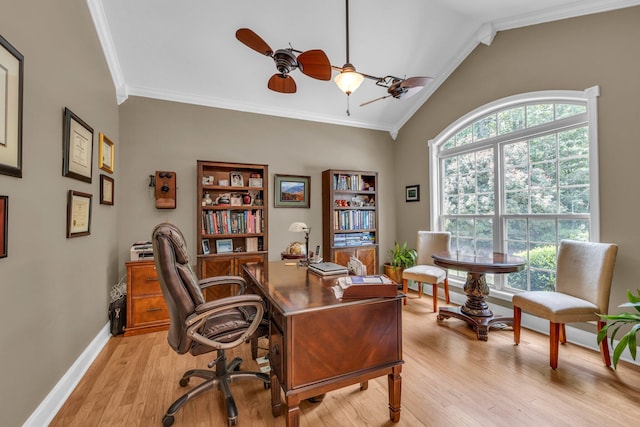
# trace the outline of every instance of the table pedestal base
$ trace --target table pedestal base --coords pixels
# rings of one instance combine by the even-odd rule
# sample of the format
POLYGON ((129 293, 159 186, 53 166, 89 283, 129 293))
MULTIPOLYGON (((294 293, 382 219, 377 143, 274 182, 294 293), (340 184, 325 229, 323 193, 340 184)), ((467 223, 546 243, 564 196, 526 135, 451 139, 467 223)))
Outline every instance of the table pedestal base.
POLYGON ((441 307, 436 320, 440 321, 452 317, 463 320, 470 324, 477 333, 477 339, 487 341, 489 329, 496 323, 507 324, 513 326, 513 317, 494 315, 491 311, 489 316, 476 316, 468 314, 463 311, 463 307, 441 307))

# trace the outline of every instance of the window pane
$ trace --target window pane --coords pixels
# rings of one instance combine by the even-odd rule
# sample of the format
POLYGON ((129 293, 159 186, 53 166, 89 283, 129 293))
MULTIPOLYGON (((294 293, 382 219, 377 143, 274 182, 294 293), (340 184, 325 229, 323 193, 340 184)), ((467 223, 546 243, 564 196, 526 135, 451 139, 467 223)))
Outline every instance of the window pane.
POLYGON ((553 271, 539 270, 531 268, 530 271, 531 282, 530 289, 532 291, 555 291, 555 272, 553 271))
POLYGON ((505 167, 504 175, 505 189, 510 191, 513 190, 526 190, 528 187, 528 183, 529 175, 527 166, 522 167, 505 167))
POLYGON ((460 197, 459 214, 476 214, 476 194, 462 194, 460 197))
POLYGON ((485 139, 496 136, 496 116, 492 114, 474 123, 473 128, 473 140, 476 141, 484 140, 485 139))
POLYGON ((477 214, 492 214, 495 212, 494 207, 494 197, 493 193, 487 193, 483 194, 478 194, 477 199, 477 214))
POLYGON ((526 107, 527 123, 527 127, 531 127, 543 124, 554 120, 554 111, 553 104, 541 104, 537 105, 529 105, 526 107))
POLYGON ((527 221, 524 219, 508 219, 506 223, 507 225, 507 240, 518 240, 522 241, 526 240, 527 232, 527 221))
POLYGON ((555 245, 556 239, 556 229, 555 220, 549 220, 531 219, 529 222, 529 241, 539 243, 549 243, 555 245))
POLYGON ((445 150, 453 148, 457 145, 456 144, 455 136, 451 138, 443 145, 443 149, 445 150))
POLYGON ((468 144, 472 142, 472 130, 471 126, 468 126, 457 134, 456 136, 457 146, 460 146, 468 144))
POLYGON ((531 194, 531 214, 552 214, 557 213, 558 209, 557 202, 557 190, 554 188, 550 189, 532 189, 531 194))
POLYGON ((458 222, 458 234, 459 236, 468 237, 473 237, 474 235, 474 220, 472 219, 459 219, 458 222))
POLYGON ((506 200, 506 214, 525 214, 529 212, 529 193, 526 191, 516 191, 512 192, 506 192, 505 196, 506 200))
POLYGON ((504 149, 504 162, 505 166, 520 166, 528 164, 528 144, 524 141, 520 142, 506 145, 504 149))
POLYGON ((530 178, 532 187, 551 187, 555 188, 557 183, 556 166, 556 162, 546 162, 544 163, 539 163, 531 165, 531 174, 530 178))
POLYGON ((586 112, 586 106, 582 105, 570 104, 556 104, 555 109, 556 107, 556 120, 567 117, 570 117, 576 115, 581 114, 586 112))
POLYGON ((525 107, 518 107, 508 110, 499 112, 497 116, 498 118, 498 134, 500 135, 510 133, 517 130, 525 128, 525 107))
POLYGON ((445 214, 451 215, 452 214, 457 214, 458 212, 458 204, 459 204, 457 195, 449 195, 445 200, 445 204, 444 208, 445 214))
POLYGON ((589 213, 590 209, 590 204, 589 202, 590 194, 588 186, 583 186, 579 187, 574 187, 564 188, 560 190, 560 209, 561 213, 589 213))
POLYGON ((567 239, 585 241, 589 241, 589 221, 585 219, 580 220, 558 220, 558 240, 567 239))
POLYGON ((531 162, 536 162, 552 160, 556 159, 556 135, 554 134, 538 138, 536 138, 529 141, 529 149, 530 153, 529 156, 531 162))
POLYGON ((558 133, 559 156, 562 158, 578 156, 588 156, 589 150, 588 135, 586 127, 570 130, 558 133))
POLYGON ((561 186, 576 185, 589 185, 589 162, 588 158, 574 158, 559 162, 559 177, 561 186))

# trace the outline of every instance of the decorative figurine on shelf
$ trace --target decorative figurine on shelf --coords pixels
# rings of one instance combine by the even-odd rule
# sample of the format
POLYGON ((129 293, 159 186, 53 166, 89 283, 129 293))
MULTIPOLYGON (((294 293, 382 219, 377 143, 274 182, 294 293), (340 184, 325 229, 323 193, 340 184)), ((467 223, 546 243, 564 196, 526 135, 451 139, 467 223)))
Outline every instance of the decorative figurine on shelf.
POLYGON ((213 204, 213 200, 208 192, 205 192, 202 201, 202 205, 205 206, 209 206, 213 204))

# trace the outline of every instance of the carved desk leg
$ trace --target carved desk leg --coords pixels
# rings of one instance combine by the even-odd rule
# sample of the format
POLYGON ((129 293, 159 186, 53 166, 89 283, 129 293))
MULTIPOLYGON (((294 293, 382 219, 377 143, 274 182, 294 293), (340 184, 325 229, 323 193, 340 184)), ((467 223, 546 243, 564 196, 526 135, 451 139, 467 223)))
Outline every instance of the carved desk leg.
POLYGON ((299 427, 299 418, 300 410, 299 406, 300 400, 297 395, 290 395, 286 397, 287 403, 287 414, 286 427, 299 427))
POLYGON ((388 376, 389 407, 390 413, 390 420, 395 423, 399 421, 400 417, 401 403, 401 365, 397 365, 392 368, 392 372, 388 376))
POLYGON ((276 417, 280 416, 282 411, 280 383, 273 369, 272 368, 270 378, 271 382, 270 387, 271 393, 272 415, 276 417))

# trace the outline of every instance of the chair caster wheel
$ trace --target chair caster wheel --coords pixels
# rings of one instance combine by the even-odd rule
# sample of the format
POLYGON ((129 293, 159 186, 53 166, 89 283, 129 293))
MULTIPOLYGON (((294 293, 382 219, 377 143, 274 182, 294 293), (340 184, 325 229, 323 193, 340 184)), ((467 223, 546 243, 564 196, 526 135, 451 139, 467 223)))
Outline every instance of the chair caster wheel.
POLYGON ((165 415, 162 420, 163 426, 165 427, 169 427, 173 425, 174 423, 174 418, 173 416, 165 415))
POLYGON ((188 378, 181 378, 179 382, 179 385, 182 387, 186 387, 189 383, 190 379, 188 378))
POLYGON ((228 419, 228 425, 229 427, 237 425, 237 418, 232 418, 234 419, 228 419))

